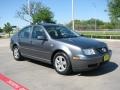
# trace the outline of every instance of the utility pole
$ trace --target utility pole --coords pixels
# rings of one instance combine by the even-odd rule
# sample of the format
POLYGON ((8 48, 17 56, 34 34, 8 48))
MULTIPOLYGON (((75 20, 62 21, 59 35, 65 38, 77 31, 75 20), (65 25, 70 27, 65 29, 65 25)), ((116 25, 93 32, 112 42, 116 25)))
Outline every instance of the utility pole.
POLYGON ((72 0, 72 26, 73 32, 75 30, 75 26, 74 19, 74 0, 72 0))
MULTIPOLYGON (((27 0, 28 12, 29 16, 31 16, 30 9, 30 0, 27 0)), ((29 20, 29 21, 31 25, 31 20, 29 20)))
MULTIPOLYGON (((96 16, 94 16, 95 22, 95 32, 97 29, 97 25, 96 16)), ((96 11, 96 7, 95 3, 92 3, 94 8, 95 8, 95 12, 96 11)))
POLYGON ((28 8, 28 12, 30 16, 30 0, 27 0, 28 8))
POLYGON ((95 20, 95 32, 97 30, 97 26, 96 17, 95 20))

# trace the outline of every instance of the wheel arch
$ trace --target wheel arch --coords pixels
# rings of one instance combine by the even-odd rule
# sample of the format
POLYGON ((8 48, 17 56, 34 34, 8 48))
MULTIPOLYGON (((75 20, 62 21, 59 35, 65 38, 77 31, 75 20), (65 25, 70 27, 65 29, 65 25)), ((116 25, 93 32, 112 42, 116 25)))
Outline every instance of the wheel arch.
POLYGON ((66 51, 62 49, 58 49, 53 52, 51 56, 51 62, 53 64, 53 58, 54 58, 55 54, 59 52, 62 52, 65 53, 70 58, 71 55, 71 52, 67 50, 66 51), (67 52, 66 52, 67 51, 67 52))
POLYGON ((13 49, 16 45, 18 48, 18 44, 15 43, 13 44, 11 49, 13 50, 13 49))

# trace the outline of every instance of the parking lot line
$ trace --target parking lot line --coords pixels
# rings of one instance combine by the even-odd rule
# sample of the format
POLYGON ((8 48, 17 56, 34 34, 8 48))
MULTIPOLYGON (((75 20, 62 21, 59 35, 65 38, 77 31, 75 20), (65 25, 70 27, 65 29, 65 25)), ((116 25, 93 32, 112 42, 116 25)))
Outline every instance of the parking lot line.
POLYGON ((0 73, 0 80, 4 82, 6 84, 7 84, 13 88, 13 90, 30 90, 25 87, 17 83, 4 75, 0 73))

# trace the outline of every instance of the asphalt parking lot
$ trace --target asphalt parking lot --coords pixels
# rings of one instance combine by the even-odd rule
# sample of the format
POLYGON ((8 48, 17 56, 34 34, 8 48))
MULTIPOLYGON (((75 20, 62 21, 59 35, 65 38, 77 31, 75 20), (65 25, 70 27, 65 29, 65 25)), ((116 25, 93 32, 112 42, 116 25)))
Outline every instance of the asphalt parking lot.
MULTIPOLYGON (((45 64, 40 62, 27 59, 24 61, 15 61, 13 58, 12 53, 9 48, 9 40, 7 39, 5 40, 0 40, 0 72, 9 78, 22 85, 30 90, 120 90, 120 49, 120 41, 105 41, 113 52, 113 54, 110 62, 108 63, 107 63, 96 70, 88 72, 80 73, 74 73, 68 76, 61 75, 57 74, 51 65, 45 64)), ((0 90, 10 90, 13 88, 1 80, 0 81, 0 90)))

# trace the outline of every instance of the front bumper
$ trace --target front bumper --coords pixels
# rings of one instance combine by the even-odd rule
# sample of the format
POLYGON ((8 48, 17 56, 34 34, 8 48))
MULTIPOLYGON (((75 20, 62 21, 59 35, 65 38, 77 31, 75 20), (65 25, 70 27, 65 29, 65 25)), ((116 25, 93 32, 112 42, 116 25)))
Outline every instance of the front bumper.
POLYGON ((109 54, 110 57, 109 60, 105 61, 103 60, 104 54, 99 56, 90 57, 80 58, 80 60, 72 60, 72 68, 74 72, 79 71, 87 71, 92 70, 97 68, 102 64, 100 63, 108 62, 110 60, 112 53, 112 51, 110 50, 106 53, 109 54))

